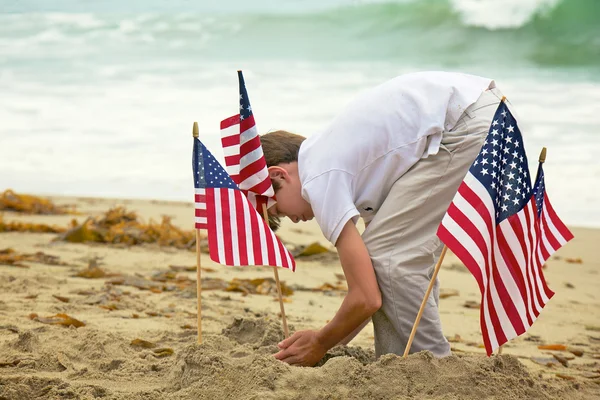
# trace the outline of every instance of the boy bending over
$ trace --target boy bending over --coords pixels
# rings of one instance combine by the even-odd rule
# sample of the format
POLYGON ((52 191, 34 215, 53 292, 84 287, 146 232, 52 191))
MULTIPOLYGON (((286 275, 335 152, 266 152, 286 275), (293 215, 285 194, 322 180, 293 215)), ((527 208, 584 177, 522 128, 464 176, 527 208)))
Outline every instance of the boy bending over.
MULTIPOLYGON (((261 142, 278 203, 269 210, 272 216, 289 218, 295 222, 316 219, 325 237, 336 246, 348 286, 348 293, 334 318, 318 331, 299 331, 281 343, 276 358, 293 365, 312 366, 334 345, 347 343, 373 318, 376 356, 388 353, 402 355, 442 246, 436 231, 461 182, 481 148, 502 95, 491 79, 458 73, 422 72, 399 76, 359 95, 340 113, 326 129, 307 138, 284 131, 271 132, 261 136, 261 142), (355 225, 359 216, 364 219, 366 228, 361 237, 355 225)), ((438 357, 450 355, 450 346, 442 331, 438 307, 440 284, 436 281, 414 338, 410 352, 428 350, 438 357)))

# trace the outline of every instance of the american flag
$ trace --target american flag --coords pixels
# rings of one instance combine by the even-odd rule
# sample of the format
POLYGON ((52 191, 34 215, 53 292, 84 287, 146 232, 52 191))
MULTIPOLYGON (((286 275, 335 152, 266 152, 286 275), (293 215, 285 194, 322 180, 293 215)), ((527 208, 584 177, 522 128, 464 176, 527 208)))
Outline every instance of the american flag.
POLYGON ((239 89, 239 113, 221 121, 221 139, 225 157, 226 170, 245 193, 256 209, 262 212, 262 205, 266 204, 269 208, 274 202, 274 191, 272 187, 254 118, 243 76, 242 71, 238 71, 239 89))
POLYGON ((552 206, 545 188, 545 183, 543 167, 543 162, 539 162, 536 180, 533 189, 533 195, 535 199, 537 215, 539 221, 539 229, 542 233, 541 238, 536 255, 541 266, 556 251, 574 237, 558 216, 552 206))
POLYGON ((260 216, 236 184, 205 146, 195 137, 192 163, 194 176, 195 196, 195 228, 200 229, 206 229, 208 233, 209 252, 212 260, 219 263, 232 266, 261 265, 277 266, 291 269, 295 271, 295 262, 293 257, 260 216))
POLYGON ((475 277, 482 294, 480 320, 484 343, 488 355, 507 341, 523 333, 531 326, 554 293, 547 287, 541 268, 551 254, 572 237, 550 207, 544 195, 543 178, 533 190, 521 134, 515 120, 503 100, 499 106, 483 146, 468 172, 442 221, 437 233, 440 238, 458 257, 475 277), (548 233, 559 234, 561 239, 553 240, 548 233), (537 201, 544 205, 541 219, 537 201), (561 231, 553 229, 560 221, 561 231))

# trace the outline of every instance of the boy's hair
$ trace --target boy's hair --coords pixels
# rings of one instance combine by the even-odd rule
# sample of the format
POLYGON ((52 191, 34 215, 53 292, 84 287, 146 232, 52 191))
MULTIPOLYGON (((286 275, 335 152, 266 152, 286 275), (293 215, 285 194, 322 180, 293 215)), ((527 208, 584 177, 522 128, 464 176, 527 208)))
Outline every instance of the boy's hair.
MULTIPOLYGON (((298 160, 298 155, 301 143, 305 140, 305 137, 282 130, 277 130, 260 136, 261 143, 267 166, 267 167, 274 166, 284 163, 290 163, 298 160)), ((279 228, 280 222, 279 217, 269 215, 269 225, 274 232, 279 228)), ((272 181, 273 188, 276 193, 280 187, 277 181, 272 181)))
POLYGON ((260 139, 267 166, 267 167, 274 166, 284 163, 290 163, 298 160, 298 155, 301 143, 305 140, 305 137, 282 130, 277 130, 260 136, 260 139))

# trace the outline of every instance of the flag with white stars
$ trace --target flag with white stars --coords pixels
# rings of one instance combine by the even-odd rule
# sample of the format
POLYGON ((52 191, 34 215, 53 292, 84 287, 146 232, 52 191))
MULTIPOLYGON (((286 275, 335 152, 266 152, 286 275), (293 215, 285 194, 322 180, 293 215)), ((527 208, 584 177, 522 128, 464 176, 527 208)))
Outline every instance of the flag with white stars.
POLYGON ((221 137, 222 145, 225 155, 225 162, 227 171, 244 192, 257 210, 262 214, 263 204, 269 208, 275 203, 274 192, 269 175, 249 98, 242 71, 238 71, 239 91, 239 113, 221 121, 221 137))
MULTIPOLYGON (((555 246, 549 254, 547 245, 548 231, 541 222, 536 201, 540 192, 539 186, 533 189, 521 133, 517 122, 503 100, 497 109, 488 134, 480 151, 459 188, 438 229, 438 236, 458 257, 476 278, 482 295, 480 319, 484 344, 488 355, 507 341, 523 333, 531 326, 554 293, 547 287, 542 271, 542 267, 547 258, 561 246, 555 246)), ((567 237, 561 237, 562 243, 566 243, 567 237)))
POLYGON ((260 216, 244 194, 206 147, 194 137, 193 157, 192 161, 195 191, 195 228, 200 229, 206 229, 208 234, 209 253, 212 260, 219 263, 232 266, 263 265, 277 266, 295 270, 295 261, 290 253, 260 216))

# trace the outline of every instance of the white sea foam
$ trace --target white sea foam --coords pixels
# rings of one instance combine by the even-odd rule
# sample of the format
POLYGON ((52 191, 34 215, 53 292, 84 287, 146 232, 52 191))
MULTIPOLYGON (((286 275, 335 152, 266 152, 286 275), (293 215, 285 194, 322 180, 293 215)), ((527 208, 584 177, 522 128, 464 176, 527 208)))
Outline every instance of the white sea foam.
POLYGON ((75 14, 71 13, 46 13, 44 16, 45 20, 52 24, 63 27, 68 26, 77 27, 83 29, 93 29, 100 28, 105 26, 105 21, 92 14, 80 13, 75 14))
POLYGON ((543 13, 558 4, 561 0, 504 0, 500 1, 496 0, 450 0, 453 7, 460 15, 464 23, 468 25, 491 29, 514 28, 522 26, 528 22, 536 15, 543 13))

